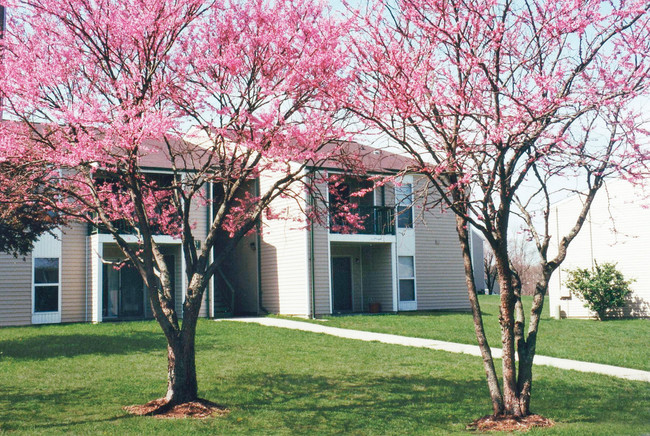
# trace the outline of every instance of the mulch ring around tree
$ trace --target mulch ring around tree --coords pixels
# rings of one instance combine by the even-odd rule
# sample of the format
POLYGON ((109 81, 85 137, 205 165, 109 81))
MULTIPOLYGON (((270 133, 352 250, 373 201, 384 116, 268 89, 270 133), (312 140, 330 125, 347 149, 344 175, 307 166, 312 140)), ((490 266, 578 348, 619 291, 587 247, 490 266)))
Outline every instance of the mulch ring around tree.
POLYGON ((518 431, 527 431, 534 427, 550 427, 554 425, 554 421, 539 415, 532 414, 524 417, 518 417, 499 415, 487 415, 474 421, 466 427, 471 430, 486 432, 495 431, 509 432, 518 431))
POLYGON ((223 416, 229 413, 228 409, 210 401, 203 399, 199 399, 195 401, 178 404, 173 406, 169 406, 165 398, 160 398, 141 405, 125 406, 123 409, 134 415, 143 416, 152 416, 158 418, 192 418, 203 419, 215 416, 223 416))

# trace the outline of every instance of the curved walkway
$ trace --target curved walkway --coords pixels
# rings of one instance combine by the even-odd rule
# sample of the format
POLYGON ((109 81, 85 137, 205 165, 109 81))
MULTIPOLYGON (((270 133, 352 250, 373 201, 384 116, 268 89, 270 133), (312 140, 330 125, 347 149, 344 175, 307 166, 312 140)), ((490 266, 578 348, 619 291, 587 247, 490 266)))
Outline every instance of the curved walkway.
MULTIPOLYGON (((244 318, 222 319, 226 321, 233 321, 253 323, 275 327, 286 328, 310 332, 326 334, 343 338, 367 341, 375 341, 388 344, 416 347, 480 356, 479 346, 388 334, 346 329, 298 321, 275 318, 257 317, 255 318, 244 318)), ((650 382, 650 371, 646 371, 615 366, 567 359, 536 355, 534 359, 534 364, 554 367, 567 370, 595 373, 636 381, 650 382)), ((502 354, 502 349, 492 348, 493 357, 500 358, 502 354)))

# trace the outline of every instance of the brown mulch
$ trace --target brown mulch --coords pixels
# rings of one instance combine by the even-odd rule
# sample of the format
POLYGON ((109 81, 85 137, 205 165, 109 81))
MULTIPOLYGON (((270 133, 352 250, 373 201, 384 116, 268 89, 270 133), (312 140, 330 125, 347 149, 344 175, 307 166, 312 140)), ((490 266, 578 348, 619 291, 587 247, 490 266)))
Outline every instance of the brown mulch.
POLYGON ((472 422, 467 428, 473 430, 486 432, 491 431, 500 431, 507 432, 520 431, 525 432, 534 427, 550 427, 555 424, 552 420, 538 415, 533 414, 523 417, 517 417, 498 415, 487 415, 472 422))
POLYGON ((215 416, 222 416, 229 413, 229 409, 204 399, 199 399, 196 401, 183 403, 173 406, 168 406, 165 398, 160 398, 141 405, 124 406, 124 410, 132 414, 140 416, 153 416, 157 418, 192 418, 203 419, 215 416))

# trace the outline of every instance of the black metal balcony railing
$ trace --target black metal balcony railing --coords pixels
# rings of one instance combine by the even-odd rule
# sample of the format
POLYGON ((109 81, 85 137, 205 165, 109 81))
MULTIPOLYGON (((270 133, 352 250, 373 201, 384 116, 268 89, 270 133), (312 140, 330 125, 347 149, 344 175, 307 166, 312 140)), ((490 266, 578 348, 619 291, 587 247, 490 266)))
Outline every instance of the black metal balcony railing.
MULTIPOLYGON (((120 234, 124 234, 127 235, 132 234, 136 234, 136 230, 134 228, 129 222, 128 220, 117 220, 112 222, 113 226, 117 228, 120 234)), ((101 225, 97 227, 89 225, 89 234, 107 234, 109 233, 106 227, 101 225)), ((152 229, 154 235, 162 235, 165 233, 155 225, 152 229)))
POLYGON ((390 207, 376 206, 359 206, 352 211, 361 218, 362 229, 360 228, 351 227, 345 218, 336 216, 336 208, 330 209, 330 233, 356 234, 379 235, 390 235, 395 233, 395 221, 394 208, 390 207))

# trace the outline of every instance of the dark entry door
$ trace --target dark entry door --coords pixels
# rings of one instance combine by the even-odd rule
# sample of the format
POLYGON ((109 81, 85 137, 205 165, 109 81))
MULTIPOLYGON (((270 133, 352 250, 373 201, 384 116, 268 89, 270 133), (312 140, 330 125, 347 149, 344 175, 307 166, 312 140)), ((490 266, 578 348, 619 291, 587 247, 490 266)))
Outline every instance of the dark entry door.
POLYGON ((332 277, 333 299, 333 311, 352 311, 352 271, 351 258, 347 257, 334 257, 332 260, 332 277))
POLYGON ((126 265, 120 269, 120 311, 119 316, 125 318, 144 317, 144 292, 142 278, 134 266, 126 265))

